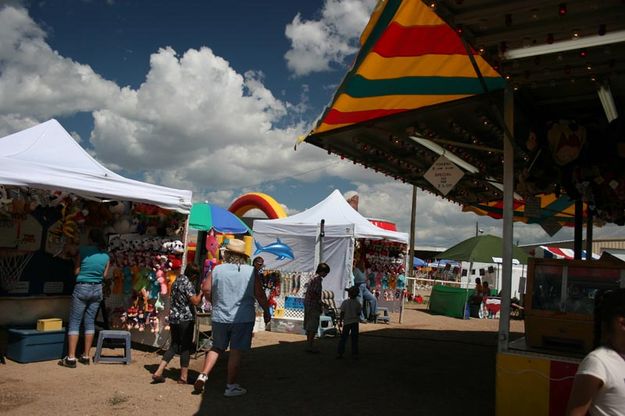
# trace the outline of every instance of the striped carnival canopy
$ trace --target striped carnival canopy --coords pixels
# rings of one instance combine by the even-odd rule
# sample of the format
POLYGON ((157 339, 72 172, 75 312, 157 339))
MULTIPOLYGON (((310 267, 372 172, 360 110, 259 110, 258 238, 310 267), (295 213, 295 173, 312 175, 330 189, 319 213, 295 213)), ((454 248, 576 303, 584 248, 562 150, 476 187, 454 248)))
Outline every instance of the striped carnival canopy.
MULTIPOLYGON (((575 7, 560 10, 558 2, 532 1, 380 0, 360 38, 361 48, 330 103, 323 111, 312 130, 303 140, 339 157, 487 214, 498 217, 497 204, 503 198, 504 142, 512 144, 506 166, 512 166, 517 212, 523 203, 522 198, 552 194, 564 195, 573 200, 592 201, 592 216, 602 222, 625 223, 625 150, 620 150, 625 123, 618 116, 624 93, 625 49, 625 11, 620 0, 597 2, 577 2, 575 7), (436 176, 443 168, 452 180, 446 182, 436 176), (576 36, 584 39, 570 40, 573 28, 576 36)), ((546 225, 569 223, 567 201, 556 198, 534 209, 532 216, 525 219, 515 211, 518 220, 546 225), (563 211, 554 210, 557 205, 566 205, 563 211)))
POLYGON ((452 137, 462 130, 470 142, 459 155, 466 163, 461 166, 465 174, 447 198, 456 202, 467 204, 501 199, 501 152, 496 149, 490 161, 484 160, 483 149, 501 148, 501 129, 497 128, 491 99, 501 100, 501 92, 506 82, 486 60, 429 7, 419 0, 380 0, 360 38, 361 48, 350 71, 346 74, 331 103, 324 111, 312 132, 306 137, 305 141, 359 164, 434 193, 439 193, 436 187, 424 178, 424 174, 443 153, 452 154, 442 146, 448 146, 431 134, 435 131, 450 130, 446 137, 452 137), (479 141, 468 132, 472 129, 481 129, 479 141), (421 137, 429 139, 427 144, 419 142, 421 137))
POLYGON ((504 88, 505 81, 474 49, 464 43, 456 31, 449 26, 428 7, 418 0, 408 1, 390 0, 379 2, 361 36, 361 49, 352 68, 345 77, 331 104, 323 114, 312 134, 323 132, 385 116, 468 97, 485 92, 468 54, 473 56, 488 91, 504 88))
MULTIPOLYGON (((575 216, 575 202, 565 195, 557 196, 553 194, 541 195, 536 197, 539 205, 535 207, 535 211, 531 213, 530 208, 526 207, 526 199, 515 199, 513 202, 513 221, 527 223, 540 223, 546 220, 554 221, 563 226, 574 226, 575 216)), ((472 205, 466 205, 461 209, 465 212, 471 212, 483 216, 487 215, 495 219, 499 219, 503 218, 503 200, 485 202, 472 205)), ((584 203, 584 214, 587 210, 587 205, 584 203)))

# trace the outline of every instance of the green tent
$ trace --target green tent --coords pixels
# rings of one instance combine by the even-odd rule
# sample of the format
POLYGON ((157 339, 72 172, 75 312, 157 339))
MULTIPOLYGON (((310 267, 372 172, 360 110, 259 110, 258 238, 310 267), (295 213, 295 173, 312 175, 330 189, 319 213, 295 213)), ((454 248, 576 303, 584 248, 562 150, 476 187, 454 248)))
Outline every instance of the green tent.
POLYGON ((463 318, 465 314, 465 307, 467 299, 473 292, 473 289, 465 289, 448 286, 436 285, 432 289, 429 305, 429 309, 432 313, 459 318, 463 318))
MULTIPOLYGON (((462 261, 486 263, 499 263, 493 258, 503 258, 503 242, 502 238, 492 235, 487 234, 470 238, 461 242, 438 255, 437 257, 447 259, 462 261)), ((522 264, 527 264, 528 255, 521 249, 513 244, 512 257, 522 264)))

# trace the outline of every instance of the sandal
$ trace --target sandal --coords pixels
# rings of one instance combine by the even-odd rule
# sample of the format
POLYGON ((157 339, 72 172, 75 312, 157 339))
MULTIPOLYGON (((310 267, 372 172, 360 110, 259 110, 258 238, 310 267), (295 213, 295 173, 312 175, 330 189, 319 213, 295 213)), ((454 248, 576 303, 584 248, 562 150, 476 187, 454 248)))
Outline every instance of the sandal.
POLYGON ((165 382, 165 378, 163 376, 159 376, 154 374, 152 376, 152 384, 158 384, 163 383, 165 382))
POLYGON ((186 379, 178 379, 177 382, 177 384, 185 385, 189 383, 188 382, 186 379))

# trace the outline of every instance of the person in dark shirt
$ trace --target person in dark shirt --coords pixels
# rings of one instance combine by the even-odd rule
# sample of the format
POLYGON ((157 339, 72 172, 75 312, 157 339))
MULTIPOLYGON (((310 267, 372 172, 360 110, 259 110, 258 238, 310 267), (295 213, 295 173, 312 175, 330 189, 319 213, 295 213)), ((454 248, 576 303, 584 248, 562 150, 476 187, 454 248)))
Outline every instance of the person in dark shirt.
POLYGON ((184 274, 179 276, 172 285, 171 294, 171 307, 169 317, 171 332, 171 341, 169 349, 164 354, 157 370, 153 373, 152 378, 154 384, 164 382, 163 371, 176 353, 180 353, 180 376, 178 380, 178 384, 187 384, 188 380, 188 370, 190 359, 190 352, 192 347, 195 316, 193 308, 200 303, 203 296, 201 292, 196 294, 194 282, 200 274, 198 266, 194 264, 189 264, 186 269, 184 274))
POLYGON ((316 270, 316 275, 309 281, 304 300, 304 329, 306 332, 307 338, 306 351, 310 353, 318 353, 319 351, 313 345, 315 336, 318 330, 320 317, 322 309, 321 297, 322 289, 322 279, 328 275, 330 271, 330 267, 325 263, 320 263, 316 270))

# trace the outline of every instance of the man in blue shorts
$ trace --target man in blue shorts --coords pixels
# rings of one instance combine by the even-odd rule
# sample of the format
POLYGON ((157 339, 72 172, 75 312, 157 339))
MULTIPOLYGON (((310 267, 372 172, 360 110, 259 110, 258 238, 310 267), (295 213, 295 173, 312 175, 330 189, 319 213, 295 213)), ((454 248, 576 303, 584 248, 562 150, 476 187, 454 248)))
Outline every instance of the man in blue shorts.
POLYGON ((227 384, 224 394, 227 398, 245 394, 246 390, 237 383, 242 351, 250 350, 252 334, 255 320, 255 299, 263 309, 265 324, 270 321, 269 307, 267 299, 259 279, 255 279, 254 268, 248 264, 248 257, 245 252, 245 244, 242 240, 230 239, 223 254, 224 263, 215 267, 205 280, 202 287, 205 298, 210 299, 212 303, 212 328, 213 348, 206 354, 202 371, 194 385, 194 391, 199 394, 203 389, 209 374, 214 367, 220 355, 230 346, 228 362, 227 384))

